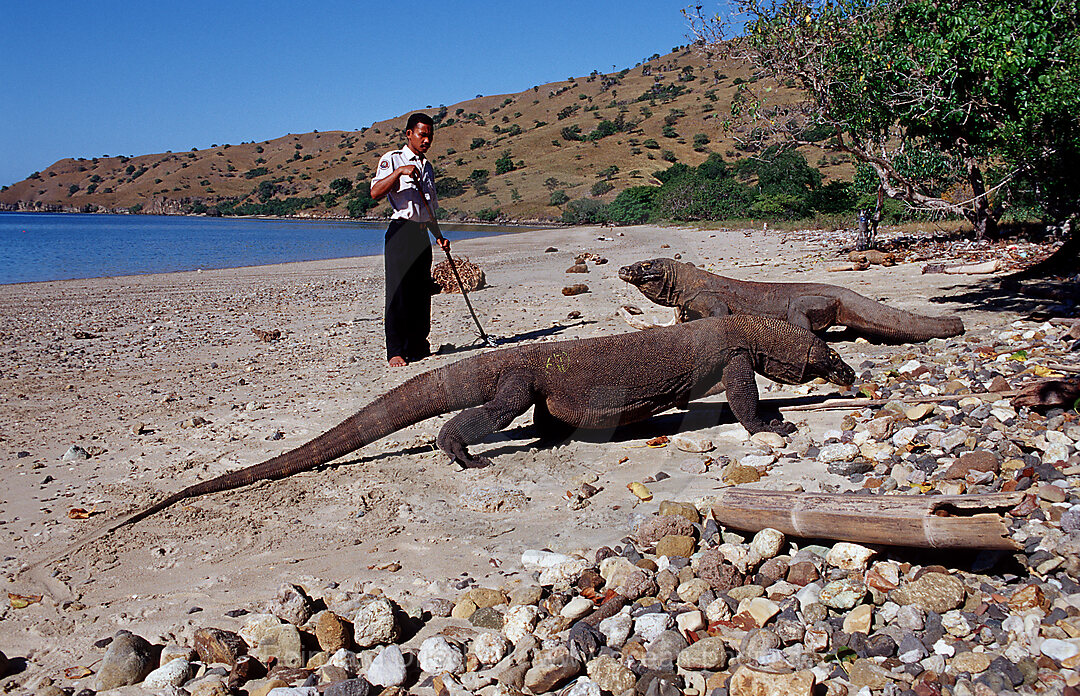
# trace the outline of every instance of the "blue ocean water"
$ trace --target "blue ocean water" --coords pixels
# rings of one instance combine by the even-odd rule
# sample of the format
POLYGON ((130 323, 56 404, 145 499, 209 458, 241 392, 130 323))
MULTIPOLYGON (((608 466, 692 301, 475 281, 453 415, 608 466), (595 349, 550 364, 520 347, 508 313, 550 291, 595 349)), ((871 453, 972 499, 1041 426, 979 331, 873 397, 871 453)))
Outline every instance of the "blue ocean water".
MULTIPOLYGON (((382 254, 386 224, 345 221, 301 221, 169 216, 0 212, 0 284, 237 267, 382 254)), ((446 224, 441 225, 450 241, 525 231, 520 227, 476 226, 446 224)))

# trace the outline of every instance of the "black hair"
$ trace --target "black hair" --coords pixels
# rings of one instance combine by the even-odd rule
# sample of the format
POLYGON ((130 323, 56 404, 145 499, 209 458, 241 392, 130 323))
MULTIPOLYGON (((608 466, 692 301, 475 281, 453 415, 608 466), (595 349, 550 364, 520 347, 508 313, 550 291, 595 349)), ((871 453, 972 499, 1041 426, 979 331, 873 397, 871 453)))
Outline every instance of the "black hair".
POLYGON ((405 130, 408 131, 414 130, 417 125, 421 124, 425 124, 433 128, 434 128, 434 121, 430 116, 422 112, 415 112, 408 119, 405 130))

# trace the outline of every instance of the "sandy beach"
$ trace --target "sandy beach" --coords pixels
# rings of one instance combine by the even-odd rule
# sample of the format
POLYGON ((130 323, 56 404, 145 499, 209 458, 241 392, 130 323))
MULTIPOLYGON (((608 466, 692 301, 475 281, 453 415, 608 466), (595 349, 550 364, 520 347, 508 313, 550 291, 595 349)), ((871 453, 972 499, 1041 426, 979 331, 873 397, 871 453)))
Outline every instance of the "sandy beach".
MULTIPOLYGON (((632 511, 653 511, 660 500, 706 500, 721 486, 719 465, 697 475, 685 464, 752 451, 744 430, 720 404, 655 418, 608 441, 577 440, 556 449, 537 449, 529 413, 475 449, 495 462, 487 469, 462 471, 433 446, 445 416, 413 426, 320 470, 189 501, 79 549, 57 564, 48 588, 32 584, 18 570, 64 550, 76 539, 173 491, 288 450, 336 424, 384 391, 418 373, 481 351, 460 295, 434 297, 432 342, 442 353, 400 370, 387 369, 383 356, 381 256, 228 270, 0 286, 0 444, 3 499, 0 503, 0 571, 10 592, 45 595, 27 608, 0 607, 0 649, 10 658, 27 658, 18 682, 86 663, 94 642, 126 627, 154 641, 189 641, 195 628, 208 624, 236 630, 224 612, 265 601, 286 580, 312 588, 379 589, 405 607, 453 593, 446 581, 463 575, 494 582, 520 571, 521 551, 540 547, 566 553, 620 541, 632 511), (714 439, 719 449, 706 455, 644 447, 646 439, 688 428, 714 439), (587 481, 601 490, 580 509, 572 509, 564 494, 587 481), (625 484, 667 474, 651 485, 655 501, 638 505, 625 484), (82 461, 61 459, 73 444, 94 455, 82 461), (281 330, 281 339, 264 343, 252 330, 281 330), (89 519, 69 519, 74 507, 93 512, 89 519)), ((1019 315, 1005 311, 979 311, 947 299, 985 283, 985 278, 920 273, 919 263, 834 274, 841 249, 823 244, 833 233, 641 227, 546 230, 460 242, 453 250, 484 268, 489 286, 470 296, 487 332, 513 345, 632 331, 616 310, 631 303, 660 321, 671 317, 617 278, 618 267, 638 260, 675 254, 725 275, 746 279, 819 281, 840 284, 900 308, 927 314, 961 313, 971 337, 1007 325, 1019 315), (609 260, 584 275, 565 275, 576 254, 590 251, 609 260), (579 281, 590 286, 587 294, 565 297, 559 290, 579 281)), ((758 487, 834 491, 851 485, 818 462, 783 458, 758 487)), ((869 356, 926 352, 925 346, 887 346, 845 341, 834 345, 855 369, 869 356)), ((839 426, 845 411, 814 411, 787 415, 809 437, 839 426)), ((759 380, 763 399, 790 399, 806 393, 759 380)), ((812 386, 810 394, 829 394, 835 386, 812 386)))

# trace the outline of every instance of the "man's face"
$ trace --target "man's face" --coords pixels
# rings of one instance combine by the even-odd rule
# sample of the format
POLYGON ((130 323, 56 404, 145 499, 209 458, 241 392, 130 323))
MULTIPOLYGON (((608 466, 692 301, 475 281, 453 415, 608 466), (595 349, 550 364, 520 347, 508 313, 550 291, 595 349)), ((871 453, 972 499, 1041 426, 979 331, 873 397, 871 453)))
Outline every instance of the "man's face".
POLYGON ((433 139, 433 127, 425 123, 419 123, 412 129, 406 131, 406 136, 409 147, 412 151, 418 154, 425 154, 429 149, 433 139))

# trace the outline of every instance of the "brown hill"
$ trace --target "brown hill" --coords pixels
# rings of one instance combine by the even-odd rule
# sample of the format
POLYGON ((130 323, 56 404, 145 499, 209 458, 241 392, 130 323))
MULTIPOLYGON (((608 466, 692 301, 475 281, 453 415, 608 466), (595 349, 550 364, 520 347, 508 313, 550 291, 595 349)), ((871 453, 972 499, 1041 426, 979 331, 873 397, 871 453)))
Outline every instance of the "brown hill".
MULTIPOLYGON (((740 82, 750 79, 749 68, 688 47, 616 73, 591 75, 532 87, 516 94, 483 96, 449 106, 424 109, 438 121, 431 156, 443 185, 458 183, 459 195, 443 195, 441 204, 453 218, 558 219, 561 209, 552 203, 552 192, 563 191, 570 199, 596 197, 609 202, 624 188, 656 182, 650 175, 677 160, 694 166, 716 151, 730 161, 743 156, 735 133, 726 132, 721 125, 740 82)), ((237 199, 254 203, 291 198, 311 198, 300 216, 346 216, 346 196, 328 197, 333 180, 344 178, 364 189, 382 152, 402 145, 406 114, 362 130, 292 134, 259 143, 225 144, 191 152, 60 160, 43 171, 0 191, 1 209, 165 213, 200 212, 237 199)), ((830 178, 850 175, 850 166, 842 156, 811 149, 804 154, 830 178)), ((793 99, 794 91, 781 89, 775 93, 780 100, 793 99)), ((381 204, 371 215, 387 212, 381 204)))

